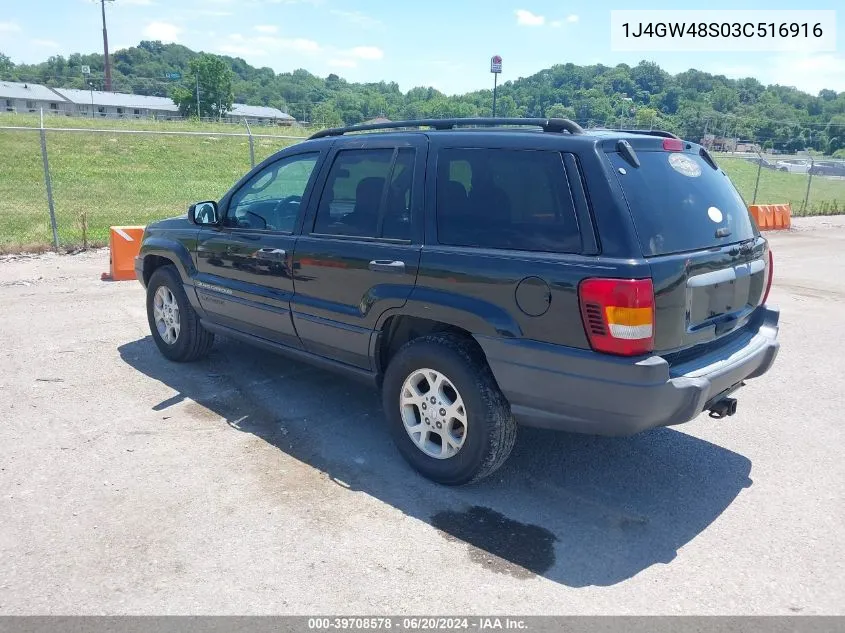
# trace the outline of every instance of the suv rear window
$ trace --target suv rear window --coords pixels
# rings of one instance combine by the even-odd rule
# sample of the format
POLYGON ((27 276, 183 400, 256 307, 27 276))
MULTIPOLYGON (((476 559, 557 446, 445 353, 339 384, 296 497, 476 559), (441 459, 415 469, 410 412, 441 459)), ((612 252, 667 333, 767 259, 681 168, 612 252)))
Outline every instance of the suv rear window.
POLYGON ((616 152, 608 155, 629 206, 644 255, 653 256, 710 248, 749 239, 757 234, 743 199, 729 179, 721 170, 714 170, 698 153, 636 150, 641 164, 637 169, 616 152))
POLYGON ((458 246, 570 253, 581 252, 581 242, 578 224, 561 154, 550 151, 459 148, 441 150, 438 156, 437 192, 436 198, 438 241, 442 244, 458 246))

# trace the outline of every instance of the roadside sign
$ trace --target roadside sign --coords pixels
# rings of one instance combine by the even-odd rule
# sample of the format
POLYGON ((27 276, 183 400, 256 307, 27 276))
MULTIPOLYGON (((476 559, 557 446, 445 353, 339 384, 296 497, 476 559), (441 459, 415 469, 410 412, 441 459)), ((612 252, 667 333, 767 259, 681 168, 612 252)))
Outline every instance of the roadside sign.
POLYGON ((177 72, 167 72, 169 73, 165 73, 165 77, 170 80, 177 80, 181 79, 181 73, 177 72))
POLYGON ((502 72, 502 56, 496 55, 491 58, 491 68, 490 72, 493 73, 498 74, 502 72))
POLYGON ((90 73, 90 66, 86 65, 82 65, 81 68, 81 70, 82 74, 87 75, 91 74, 90 73))

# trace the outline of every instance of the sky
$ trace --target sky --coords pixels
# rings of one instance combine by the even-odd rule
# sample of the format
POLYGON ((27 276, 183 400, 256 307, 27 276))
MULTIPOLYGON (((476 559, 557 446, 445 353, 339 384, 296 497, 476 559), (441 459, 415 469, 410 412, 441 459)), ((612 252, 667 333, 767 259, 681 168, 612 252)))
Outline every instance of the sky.
MULTIPOLYGON (((432 86, 450 95, 493 86, 489 58, 496 53, 504 58, 500 81, 516 80, 558 63, 595 64, 638 63, 642 58, 654 61, 673 74, 692 68, 736 78, 752 76, 767 84, 791 85, 816 95, 822 87, 845 92, 845 53, 840 34, 836 52, 809 53, 694 53, 612 52, 610 44, 610 9, 678 9, 678 0, 604 3, 542 0, 264 0, 115 0, 106 6, 111 51, 131 46, 145 38, 180 43, 194 50, 241 57, 254 66, 285 72, 301 68, 323 77, 333 72, 351 81, 396 81, 403 91, 416 86, 432 86)), ((0 0, 0 49, 16 63, 45 61, 51 55, 103 51, 99 0, 0 0)), ((691 0, 679 5, 689 9, 743 9, 759 11, 763 21, 767 10, 807 8, 804 2, 776 0, 735 0, 731 2, 691 0)), ((808 8, 836 9, 841 0, 819 0, 808 8)), ((836 16, 838 33, 845 33, 845 4, 836 16)))

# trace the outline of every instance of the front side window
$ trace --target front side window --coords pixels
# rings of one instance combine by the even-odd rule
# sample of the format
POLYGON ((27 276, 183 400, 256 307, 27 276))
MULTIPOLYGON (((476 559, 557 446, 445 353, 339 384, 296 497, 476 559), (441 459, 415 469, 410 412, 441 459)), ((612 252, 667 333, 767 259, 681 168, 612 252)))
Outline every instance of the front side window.
POLYGON ((456 148, 442 150, 438 157, 436 202, 438 242, 445 245, 565 253, 581 252, 580 232, 561 154, 553 151, 470 149, 456 148))
POLYGON ((338 152, 329 174, 319 205, 314 231, 319 234, 407 240, 410 236, 410 211, 415 155, 415 150, 411 148, 391 149, 379 149, 345 150, 338 152))
POLYGON ((315 152, 285 158, 270 164, 256 174, 232 196, 226 220, 226 225, 235 228, 290 232, 294 230, 302 199, 320 154, 315 152))

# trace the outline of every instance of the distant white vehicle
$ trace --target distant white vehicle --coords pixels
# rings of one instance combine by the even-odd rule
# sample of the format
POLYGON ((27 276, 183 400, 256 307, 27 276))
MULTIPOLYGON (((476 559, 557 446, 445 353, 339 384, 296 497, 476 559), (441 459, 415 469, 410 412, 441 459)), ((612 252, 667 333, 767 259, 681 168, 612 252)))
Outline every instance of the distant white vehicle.
POLYGON ((805 160, 784 160, 775 162, 778 170, 793 173, 808 173, 812 162, 805 160))

